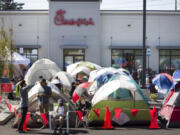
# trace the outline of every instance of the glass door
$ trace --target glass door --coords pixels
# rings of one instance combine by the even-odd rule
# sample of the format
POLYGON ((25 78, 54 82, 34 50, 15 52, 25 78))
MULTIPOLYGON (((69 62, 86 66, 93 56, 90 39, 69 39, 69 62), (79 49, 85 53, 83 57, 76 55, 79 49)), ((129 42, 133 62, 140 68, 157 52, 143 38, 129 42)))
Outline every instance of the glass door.
POLYGON ((76 62, 83 61, 85 60, 85 50, 83 49, 65 49, 63 50, 64 58, 64 65, 63 66, 65 71, 67 66, 76 62))

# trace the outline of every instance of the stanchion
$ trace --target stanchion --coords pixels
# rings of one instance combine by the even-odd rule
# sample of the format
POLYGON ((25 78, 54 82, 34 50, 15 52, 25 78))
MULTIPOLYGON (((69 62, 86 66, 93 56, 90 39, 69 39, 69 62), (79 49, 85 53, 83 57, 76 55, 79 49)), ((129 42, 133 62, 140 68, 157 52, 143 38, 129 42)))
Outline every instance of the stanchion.
POLYGON ((52 112, 49 112, 49 129, 50 135, 52 135, 52 127, 51 122, 52 112))
POLYGON ((67 123, 66 121, 67 126, 66 129, 66 134, 68 135, 69 133, 69 103, 67 103, 67 108, 66 119, 67 123))

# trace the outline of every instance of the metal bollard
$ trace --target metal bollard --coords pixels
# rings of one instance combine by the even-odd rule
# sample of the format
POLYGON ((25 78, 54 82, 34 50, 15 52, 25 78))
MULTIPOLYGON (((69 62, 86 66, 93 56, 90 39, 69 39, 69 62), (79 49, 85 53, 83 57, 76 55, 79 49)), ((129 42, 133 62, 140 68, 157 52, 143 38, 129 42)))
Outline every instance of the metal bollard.
POLYGON ((51 120, 52 112, 49 112, 49 129, 50 135, 52 135, 52 129, 51 120))
POLYGON ((66 120, 66 134, 68 135, 69 133, 69 103, 67 103, 67 107, 66 120))

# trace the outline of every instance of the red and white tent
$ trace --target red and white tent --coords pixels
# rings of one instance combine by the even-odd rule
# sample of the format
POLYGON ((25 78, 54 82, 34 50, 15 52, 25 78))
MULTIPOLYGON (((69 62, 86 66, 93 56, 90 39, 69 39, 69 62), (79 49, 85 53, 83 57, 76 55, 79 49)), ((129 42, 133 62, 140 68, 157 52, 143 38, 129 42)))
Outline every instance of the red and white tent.
POLYGON ((180 127, 180 83, 176 84, 174 88, 170 91, 167 97, 164 102, 164 103, 159 113, 159 115, 163 118, 164 118, 168 121, 166 126, 169 127, 180 127))
POLYGON ((72 98, 74 103, 77 103, 75 102, 79 100, 79 99, 82 95, 82 94, 86 92, 91 83, 90 82, 87 82, 83 83, 77 86, 78 87, 74 90, 72 98))

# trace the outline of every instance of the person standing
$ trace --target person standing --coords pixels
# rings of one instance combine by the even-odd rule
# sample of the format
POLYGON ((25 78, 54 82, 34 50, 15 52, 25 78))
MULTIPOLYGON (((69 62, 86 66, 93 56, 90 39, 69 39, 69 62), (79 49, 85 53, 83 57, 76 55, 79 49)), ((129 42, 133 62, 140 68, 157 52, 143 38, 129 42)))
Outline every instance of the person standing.
POLYGON ((28 89, 33 86, 27 86, 25 81, 23 79, 20 83, 20 87, 19 90, 21 98, 21 117, 18 124, 18 129, 19 133, 25 133, 25 131, 23 131, 23 124, 25 120, 28 109, 28 89))
MULTIPOLYGON (((45 114, 46 115, 46 119, 48 119, 49 104, 49 99, 52 93, 51 89, 49 86, 48 87, 45 79, 42 79, 40 83, 41 86, 43 87, 44 91, 38 94, 38 97, 40 101, 39 108, 41 114, 45 114)), ((48 125, 43 125, 42 129, 43 128, 44 128, 48 125)))
POLYGON ((12 86, 12 92, 8 93, 8 99, 9 99, 13 100, 14 98, 13 92, 15 88, 15 80, 13 79, 12 78, 10 82, 12 86))
POLYGON ((51 96, 52 92, 50 87, 48 86, 47 85, 46 80, 44 79, 42 79, 40 83, 41 87, 42 86, 44 90, 43 92, 38 94, 38 96, 40 101, 39 110, 40 108, 40 113, 48 113, 49 107, 49 97, 51 96))

